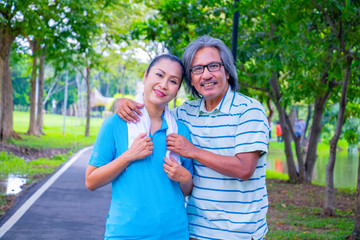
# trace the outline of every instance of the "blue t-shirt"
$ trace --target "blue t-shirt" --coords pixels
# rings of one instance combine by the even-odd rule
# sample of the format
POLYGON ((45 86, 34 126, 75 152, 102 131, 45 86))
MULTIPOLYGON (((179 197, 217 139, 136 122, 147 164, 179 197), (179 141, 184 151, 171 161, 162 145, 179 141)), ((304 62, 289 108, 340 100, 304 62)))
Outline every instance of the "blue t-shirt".
MULTIPOLYGON (((166 137, 167 123, 163 118, 162 127, 151 136, 154 147, 153 154, 143 159, 134 161, 117 177, 112 182, 112 199, 106 225, 105 239, 142 239, 151 240, 170 239, 189 240, 187 213, 186 214, 184 197, 182 193, 178 182, 172 181, 163 170, 163 158, 166 154, 166 137)), ((90 165, 98 167, 105 165, 118 157, 128 149, 128 130, 126 122, 120 119, 117 114, 115 114, 105 119, 100 129, 96 139, 92 155, 89 161, 90 165)), ((178 133, 190 140, 190 132, 184 124, 177 122, 178 126, 178 133)), ((191 159, 181 158, 182 165, 193 174, 193 164, 191 159)))

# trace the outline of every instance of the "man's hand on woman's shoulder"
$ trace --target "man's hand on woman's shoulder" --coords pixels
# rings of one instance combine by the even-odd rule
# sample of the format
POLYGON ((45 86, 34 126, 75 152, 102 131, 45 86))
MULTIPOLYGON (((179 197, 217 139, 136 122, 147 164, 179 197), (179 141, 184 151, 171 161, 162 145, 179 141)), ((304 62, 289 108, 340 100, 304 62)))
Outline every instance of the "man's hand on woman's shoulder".
POLYGON ((139 109, 143 108, 145 104, 140 104, 132 100, 125 98, 120 98, 116 100, 115 104, 115 108, 116 112, 120 118, 127 122, 132 122, 136 123, 136 122, 140 121, 139 115, 141 117, 141 113, 139 109))

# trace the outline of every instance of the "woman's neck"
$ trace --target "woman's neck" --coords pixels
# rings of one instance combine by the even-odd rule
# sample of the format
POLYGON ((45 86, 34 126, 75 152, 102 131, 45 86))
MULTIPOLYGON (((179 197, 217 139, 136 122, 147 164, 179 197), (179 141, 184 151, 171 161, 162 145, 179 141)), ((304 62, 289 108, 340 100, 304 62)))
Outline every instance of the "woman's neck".
POLYGON ((154 119, 161 118, 164 111, 165 107, 161 107, 147 102, 145 102, 145 106, 148 113, 150 117, 150 119, 154 119))
POLYGON ((161 128, 162 122, 162 115, 164 111, 165 107, 161 107, 156 105, 150 104, 152 103, 145 102, 145 106, 150 118, 151 124, 150 131, 152 136, 157 130, 158 130, 161 128))

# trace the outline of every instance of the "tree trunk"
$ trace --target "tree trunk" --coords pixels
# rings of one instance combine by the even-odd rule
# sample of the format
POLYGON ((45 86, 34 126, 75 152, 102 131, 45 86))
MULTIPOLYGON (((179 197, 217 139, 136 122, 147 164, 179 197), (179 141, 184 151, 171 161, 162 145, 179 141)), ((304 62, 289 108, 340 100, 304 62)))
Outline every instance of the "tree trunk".
POLYGON ((58 80, 58 77, 55 77, 54 81, 52 82, 50 87, 46 95, 46 97, 44 101, 43 102, 43 106, 45 106, 50 98, 53 92, 54 88, 55 87, 58 80))
POLYGON ((13 97, 11 76, 9 60, 10 60, 10 55, 11 45, 14 40, 16 36, 7 29, 2 28, 0 31, 0 68, 1 66, 0 74, 1 72, 0 78, 1 86, 0 90, 1 92, 0 96, 1 100, 0 113, 0 136, 2 141, 6 141, 9 137, 20 138, 13 130, 13 97))
POLYGON ((274 103, 278 111, 280 123, 281 126, 286 158, 288 170, 289 178, 291 182, 295 182, 295 183, 299 182, 299 177, 295 164, 293 157, 293 155, 291 145, 291 139, 287 124, 286 123, 286 117, 285 108, 282 107, 280 103, 281 95, 277 77, 275 71, 270 79, 270 86, 272 90, 273 95, 271 96, 274 103))
POLYGON ((359 240, 360 238, 360 147, 359 149, 359 156, 358 175, 357 183, 356 198, 356 203, 355 216, 354 225, 354 229, 349 239, 354 240, 359 240))
POLYGON ((279 113, 279 117, 282 131, 282 135, 285 149, 285 153, 287 162, 289 177, 290 182, 297 183, 301 183, 301 179, 300 174, 297 169, 295 163, 293 155, 292 147, 291 146, 292 138, 290 134, 290 129, 291 125, 287 124, 286 118, 286 114, 284 109, 280 110, 280 112, 278 108, 279 113), (280 113, 281 110, 281 115, 280 113))
POLYGON ((29 40, 31 51, 32 49, 33 57, 33 63, 31 76, 30 81, 31 90, 30 91, 30 115, 29 128, 27 133, 30 135, 38 135, 39 133, 37 130, 36 123, 36 119, 35 115, 37 114, 35 113, 36 105, 35 107, 36 101, 35 102, 36 95, 36 88, 37 68, 37 64, 38 56, 37 58, 38 45, 37 40, 32 40, 34 41, 29 40))
MULTIPOLYGON (((3 87, 3 77, 4 63, 4 59, 0 54, 0 134, 2 130, 2 126, 3 110, 2 112, 3 100, 2 102, 3 95, 2 91, 3 87)), ((2 44, 2 37, 0 34, 0 44, 2 44)), ((2 50, 2 46, 0 46, 0 50, 2 50)))
POLYGON ((125 79, 125 75, 127 64, 124 64, 122 71, 121 82, 121 93, 123 98, 125 95, 125 86, 126 84, 125 79))
POLYGON ((315 100, 315 106, 312 125, 311 130, 311 134, 309 138, 308 150, 306 155, 305 162, 305 167, 306 177, 305 181, 310 184, 312 180, 313 173, 313 169, 317 158, 317 146, 319 139, 322 127, 321 121, 326 101, 322 101, 324 99, 320 97, 315 100), (319 103, 323 102, 323 104, 319 103))
POLYGON ((294 128, 295 123, 298 118, 297 109, 293 106, 291 106, 289 115, 288 116, 289 122, 289 126, 291 126, 291 129, 295 129, 294 128))
POLYGON ((110 96, 109 92, 110 88, 110 75, 108 72, 106 75, 107 82, 106 80, 106 88, 105 95, 106 97, 110 97, 109 94, 110 96))
POLYGON ((75 78, 75 79, 77 86, 77 108, 79 111, 79 115, 76 115, 76 117, 80 116, 80 117, 84 116, 82 114, 82 106, 81 102, 82 104, 81 89, 81 79, 80 74, 81 73, 77 72, 75 78))
POLYGON ((326 103, 327 100, 330 94, 330 90, 328 90, 323 96, 319 97, 316 98, 314 105, 315 106, 314 111, 312 125, 310 130, 311 134, 309 134, 309 140, 307 152, 305 159, 305 182, 309 184, 311 184, 313 175, 313 172, 315 164, 317 157, 317 147, 319 140, 322 128, 323 127, 321 123, 326 103))
POLYGON ((330 154, 328 163, 326 167, 326 187, 325 196, 324 211, 325 215, 330 216, 335 216, 335 203, 333 175, 336 159, 336 150, 337 144, 341 134, 342 128, 344 122, 345 110, 347 102, 347 92, 350 78, 351 74, 351 66, 353 59, 352 57, 347 57, 347 67, 345 75, 343 84, 342 85, 342 89, 340 101, 340 105, 338 114, 336 127, 335 132, 333 137, 330 141, 330 154))
POLYGON ((269 125, 271 125, 270 122, 271 124, 274 114, 274 108, 271 103, 271 98, 268 98, 267 101, 267 106, 269 110, 269 113, 267 118, 268 118, 269 125))
POLYGON ((301 148, 300 142, 300 138, 297 138, 295 134, 294 127, 294 121, 295 123, 297 117, 297 113, 294 107, 290 112, 289 116, 286 115, 286 113, 285 112, 285 117, 286 125, 288 126, 289 138, 290 138, 291 135, 291 139, 289 139, 289 145, 291 146, 291 142, 293 139, 295 147, 295 151, 298 163, 298 177, 297 182, 301 183, 304 182, 305 178, 305 171, 303 155, 301 148))
POLYGON ((45 53, 43 52, 39 59, 40 60, 39 65, 38 92, 38 104, 37 111, 36 128, 39 134, 44 134, 43 129, 43 101, 44 95, 43 97, 44 85, 44 80, 45 60, 45 53))
POLYGON ((269 142, 271 141, 272 135, 272 131, 271 133, 272 128, 273 122, 272 122, 274 114, 274 108, 271 102, 272 101, 270 97, 267 100, 267 106, 269 110, 269 113, 267 117, 268 118, 269 128, 269 142))
POLYGON ((89 137, 90 118, 91 111, 90 100, 91 92, 90 85, 90 81, 91 67, 87 67, 86 70, 86 75, 87 93, 87 105, 86 118, 86 122, 85 137, 89 137))
POLYGON ((308 112, 307 117, 303 134, 301 137, 300 143, 302 150, 303 156, 306 156, 308 147, 309 138, 306 136, 309 136, 311 132, 310 130, 308 134, 308 128, 311 117, 312 111, 312 104, 309 104, 308 107, 308 112))
POLYGON ((328 164, 326 166, 326 183, 325 194, 324 209, 324 214, 327 216, 335 216, 334 189, 333 175, 334 165, 335 167, 336 153, 337 141, 334 136, 331 140, 330 143, 330 152, 328 164))

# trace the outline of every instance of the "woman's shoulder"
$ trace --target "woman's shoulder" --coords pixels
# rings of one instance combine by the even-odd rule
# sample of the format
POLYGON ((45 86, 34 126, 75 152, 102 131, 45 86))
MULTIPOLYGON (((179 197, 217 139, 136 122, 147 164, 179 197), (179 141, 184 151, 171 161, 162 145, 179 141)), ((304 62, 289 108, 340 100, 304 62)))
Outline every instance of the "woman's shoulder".
POLYGON ((121 127, 126 127, 127 123, 123 120, 115 113, 105 118, 102 125, 108 127, 118 127, 123 128, 121 127))
POLYGON ((178 120, 176 120, 176 121, 179 131, 180 129, 185 130, 183 129, 188 130, 187 126, 183 123, 178 120))
POLYGON ((190 134, 190 132, 187 126, 183 123, 177 120, 176 121, 178 128, 178 134, 183 135, 183 136, 188 137, 190 134))

